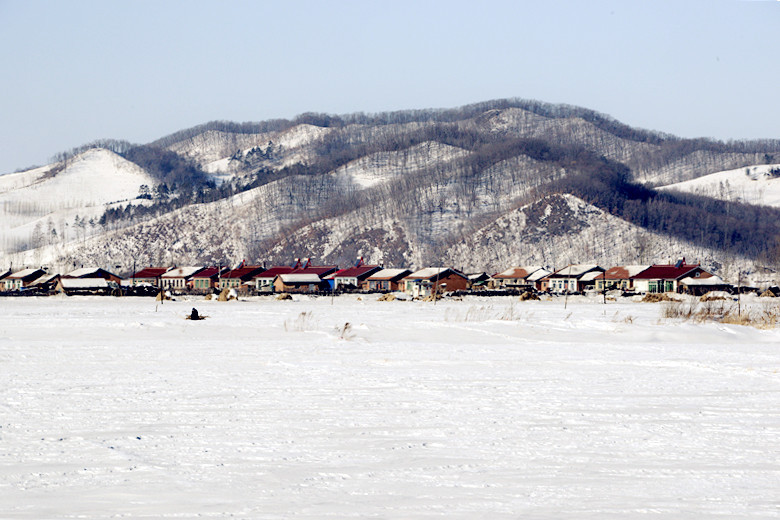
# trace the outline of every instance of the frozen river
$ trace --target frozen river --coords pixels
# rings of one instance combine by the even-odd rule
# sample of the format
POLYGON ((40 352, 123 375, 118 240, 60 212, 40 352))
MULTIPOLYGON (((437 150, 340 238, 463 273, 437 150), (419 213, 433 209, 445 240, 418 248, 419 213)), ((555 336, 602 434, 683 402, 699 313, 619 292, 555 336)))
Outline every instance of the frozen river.
POLYGON ((264 299, 228 303, 120 298, 0 298, 0 518, 367 518, 676 518, 779 518, 780 509, 780 330, 663 321, 658 304, 571 301, 521 302, 507 298, 430 303, 358 301, 355 296, 286 302, 264 299), (196 322, 182 319, 194 305, 208 319, 196 322))

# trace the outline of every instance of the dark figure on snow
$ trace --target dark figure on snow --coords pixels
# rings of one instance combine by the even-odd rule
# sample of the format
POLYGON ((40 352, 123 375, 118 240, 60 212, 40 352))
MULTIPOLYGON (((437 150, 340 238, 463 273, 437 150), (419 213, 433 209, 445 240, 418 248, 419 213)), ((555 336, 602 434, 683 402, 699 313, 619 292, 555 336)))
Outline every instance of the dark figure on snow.
POLYGON ((192 308, 192 310, 190 316, 190 320, 199 320, 200 318, 198 312, 195 308, 192 308))

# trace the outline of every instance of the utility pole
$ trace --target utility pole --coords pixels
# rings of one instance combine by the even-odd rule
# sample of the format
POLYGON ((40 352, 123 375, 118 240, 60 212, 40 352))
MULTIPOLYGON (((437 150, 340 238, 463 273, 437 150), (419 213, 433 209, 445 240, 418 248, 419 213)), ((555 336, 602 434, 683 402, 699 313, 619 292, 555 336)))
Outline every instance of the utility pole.
POLYGON ((738 317, 741 317, 741 285, 742 269, 738 270, 738 284, 737 288, 738 296, 738 317))

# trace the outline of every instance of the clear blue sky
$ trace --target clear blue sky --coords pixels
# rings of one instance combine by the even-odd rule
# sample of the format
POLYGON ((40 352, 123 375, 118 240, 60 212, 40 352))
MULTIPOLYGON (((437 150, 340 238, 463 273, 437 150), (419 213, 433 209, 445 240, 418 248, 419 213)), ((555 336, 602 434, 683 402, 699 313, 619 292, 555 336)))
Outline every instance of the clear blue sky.
POLYGON ((54 154, 102 137, 147 142, 180 129, 213 120, 256 121, 272 118, 290 118, 307 111, 342 113, 457 106, 496 98, 515 97, 578 105, 603 112, 631 125, 689 137, 704 136, 722 139, 780 138, 780 1, 705 0, 701 1, 560 0, 512 1, 251 1, 70 1, 0 0, 0 173, 46 162, 54 154))

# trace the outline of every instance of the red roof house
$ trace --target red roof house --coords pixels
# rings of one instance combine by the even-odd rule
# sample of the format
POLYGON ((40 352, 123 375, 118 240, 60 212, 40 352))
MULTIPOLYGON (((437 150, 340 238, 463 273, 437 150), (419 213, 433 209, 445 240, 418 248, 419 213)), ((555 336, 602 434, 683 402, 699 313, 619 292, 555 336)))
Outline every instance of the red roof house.
POLYGON ((360 288, 364 280, 373 274, 381 270, 381 266, 377 265, 361 265, 359 266, 346 268, 338 271, 329 276, 334 281, 333 286, 334 290, 354 290, 360 288))
POLYGON ((291 266, 274 266, 253 276, 255 287, 258 292, 273 292, 274 288, 274 280, 278 275, 291 273, 295 268, 291 266))
POLYGON ((685 264, 683 259, 675 264, 657 264, 651 266, 634 277, 634 288, 639 292, 648 292, 652 293, 661 292, 679 292, 679 281, 685 278, 707 278, 713 276, 702 268, 699 264, 685 264))
POLYGON ((160 277, 170 269, 166 267, 147 267, 139 271, 132 275, 132 284, 140 284, 144 283, 152 285, 156 287, 160 287, 160 277))
POLYGON ((251 280, 256 275, 262 273, 265 269, 261 266, 243 266, 229 271, 221 276, 219 284, 219 289, 230 288, 238 288, 251 280))

